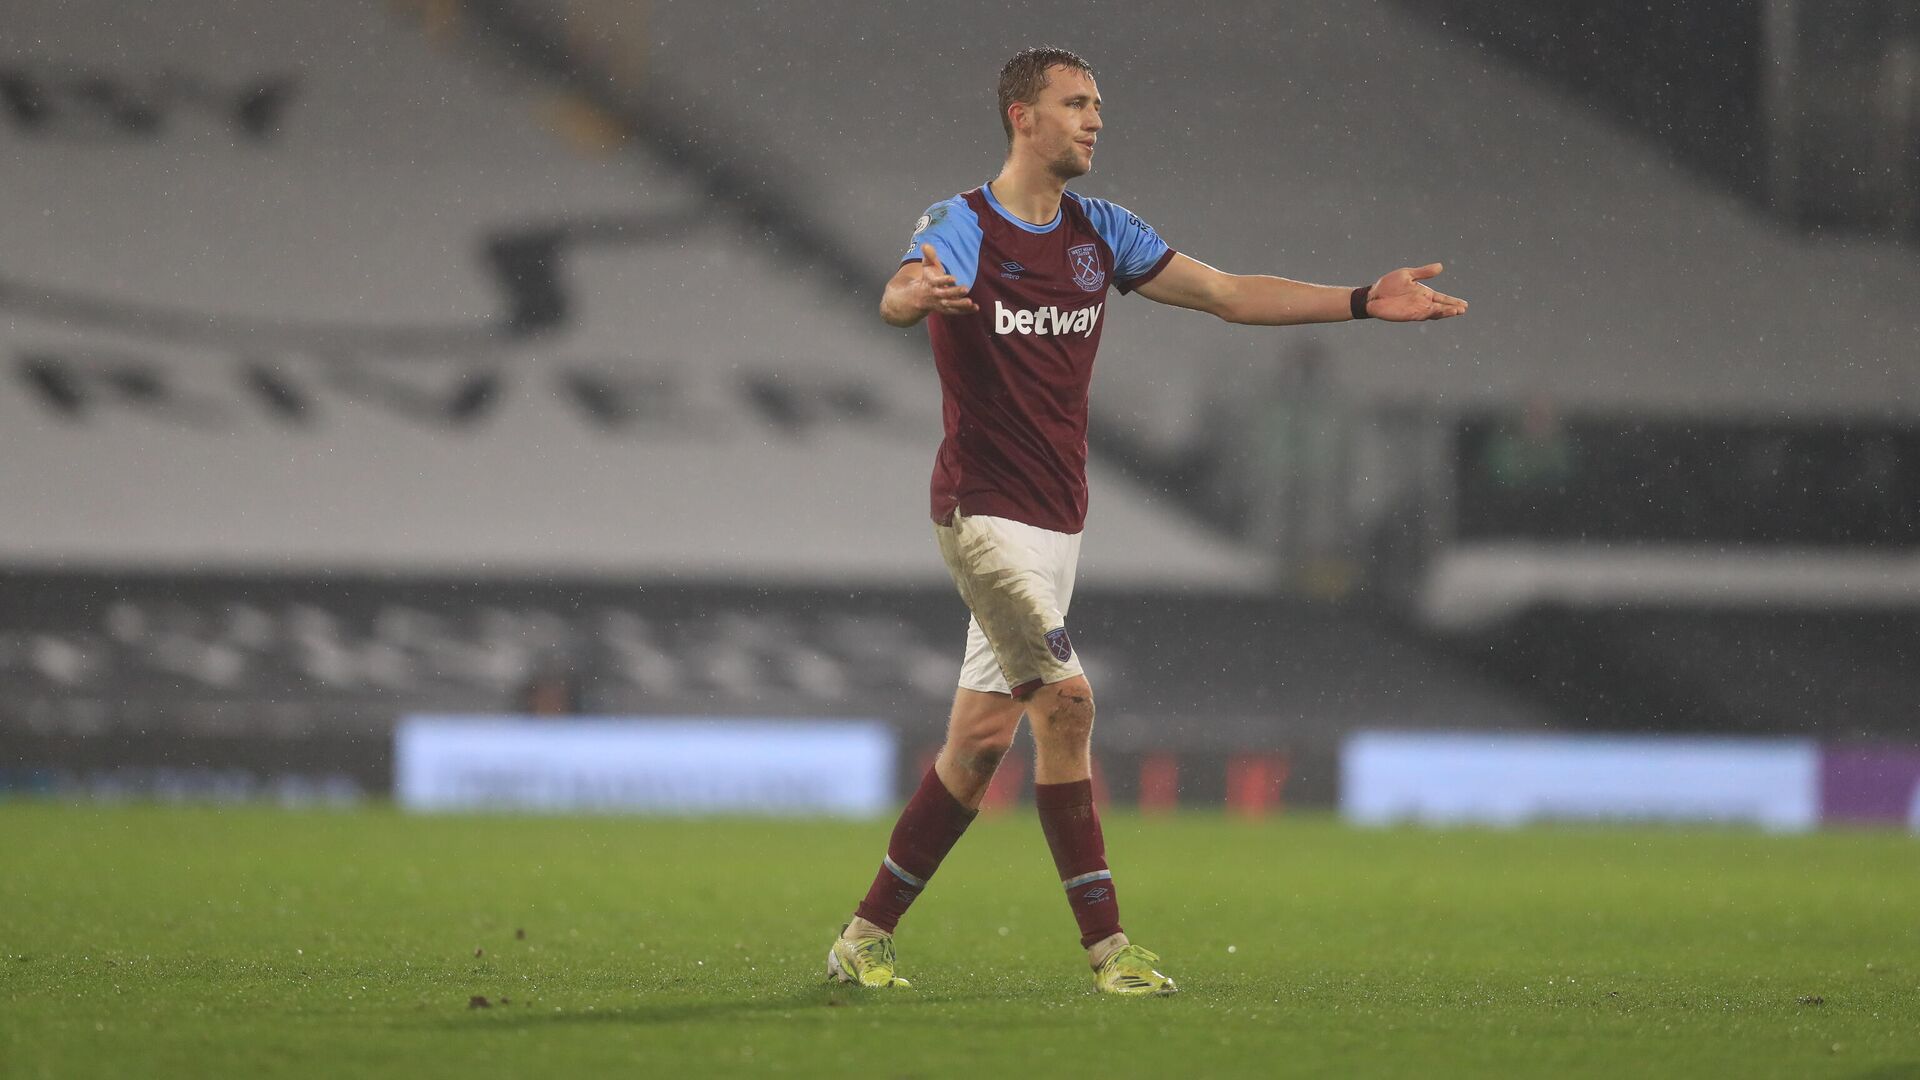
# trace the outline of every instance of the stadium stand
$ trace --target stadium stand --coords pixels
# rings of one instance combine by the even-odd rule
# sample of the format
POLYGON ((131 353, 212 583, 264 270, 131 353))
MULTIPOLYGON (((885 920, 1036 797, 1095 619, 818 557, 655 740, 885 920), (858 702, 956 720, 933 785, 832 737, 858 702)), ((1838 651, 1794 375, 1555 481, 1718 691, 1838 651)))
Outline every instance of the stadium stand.
MULTIPOLYGON (((658 0, 639 19, 620 3, 499 0, 479 7, 541 12, 608 71, 621 71, 688 138, 708 143, 717 168, 770 178, 876 268, 891 265, 922 206, 991 177, 1002 152, 991 93, 999 63, 1040 37, 1080 50, 1099 71, 1108 121, 1095 170, 1078 187, 1128 204, 1179 248, 1228 269, 1352 283, 1407 262, 1447 260, 1446 288, 1476 302, 1474 318, 1402 333, 1378 326, 1300 332, 1330 354, 1341 388, 1365 401, 1419 401, 1456 409, 1546 396, 1568 409, 1815 416, 1915 416, 1920 390, 1907 356, 1915 313, 1886 299, 1920 287, 1920 262, 1909 247, 1871 239, 1811 239, 1769 222, 1586 106, 1541 86, 1485 49, 1388 4, 1225 5, 1202 12, 1168 0, 1131 6, 1127 22, 1086 18, 1078 5, 1039 1, 1013 19, 953 19, 947 11, 857 0, 823 11, 790 5, 715 16, 708 5, 658 0)), ((1118 305, 1102 361, 1099 407, 1144 443, 1174 454, 1203 437, 1213 399, 1244 390, 1295 340, 1129 302, 1118 305)))
MULTIPOLYGON (((633 133, 591 98, 534 75, 538 66, 444 5, 267 5, 191 0, 159 10, 100 2, 34 6, 0 45, 0 182, 26 211, 0 222, 0 417, 11 461, 0 482, 0 530, 0 752, 12 763, 0 787, 75 782, 102 790, 259 791, 259 776, 293 774, 305 790, 383 791, 389 726, 407 711, 538 711, 556 685, 565 711, 725 716, 882 715, 919 740, 933 739, 952 687, 964 616, 929 543, 922 506, 939 417, 921 342, 871 318, 873 281, 848 281, 831 245, 809 249, 751 205, 714 196, 712 176, 671 154, 621 153, 633 133)), ((1219 538, 1164 494, 1099 461, 1077 615, 1112 703, 1102 713, 1104 753, 1199 753, 1216 788, 1241 750, 1286 754, 1301 798, 1328 802, 1339 733, 1356 724, 1542 726, 1553 718, 1363 612, 1263 598, 1270 558, 1219 538)))
MULTIPOLYGON (((1245 753, 1277 756, 1301 801, 1329 802, 1338 741, 1354 728, 1643 728, 1913 735, 1909 664, 1910 616, 1912 523, 1852 494, 1780 503, 1834 534, 1751 577, 1699 545, 1769 539, 1766 507, 1716 517, 1699 536, 1658 515, 1610 522, 1614 541, 1694 544, 1686 551, 1575 551, 1595 506, 1526 503, 1469 475, 1525 402, 1547 401, 1591 447, 1663 424, 1703 446, 1736 427, 1763 458, 1776 425, 1873 427, 1893 463, 1875 498, 1912 489, 1914 314, 1883 299, 1920 285, 1913 252, 1868 240, 1810 241, 1780 231, 1588 113, 1385 5, 1244 5, 1207 17, 1155 0, 1136 12, 1165 31, 1144 41, 1043 2, 1016 28, 865 0, 819 9, 582 1, 308 7, 195 0, 154 10, 96 2, 30 8, 0 47, 0 182, 33 212, 0 219, 0 416, 12 465, 1 478, 0 554, 0 751, 111 781, 132 766, 316 773, 322 790, 382 791, 388 727, 405 711, 571 711, 722 716, 884 715, 923 753, 951 689, 961 614, 926 537, 922 503, 938 408, 920 337, 879 326, 871 298, 925 204, 988 177, 999 157, 990 81, 1001 58, 1056 16, 1101 70, 1111 126, 1087 189, 1129 204, 1182 248, 1227 267, 1346 282, 1436 256, 1476 315, 1442 327, 1257 331, 1118 302, 1097 390, 1093 517, 1074 620, 1102 689, 1102 763, 1123 796, 1148 760, 1177 752, 1208 799, 1245 753), (1433 638, 1362 606, 1259 595, 1277 580, 1340 596, 1359 583, 1424 598, 1433 638), (1712 611, 1645 604, 1674 575, 1723 593, 1712 611), (1221 506, 1277 551, 1224 541, 1192 514, 1221 506), (1870 595, 1878 613, 1837 610, 1870 595)), ((1638 476, 1607 480, 1631 500, 1638 476)))
MULTIPOLYGON (((698 185, 644 159, 602 151, 609 132, 585 106, 429 40, 380 4, 273 8, 201 0, 164 11, 104 3, 35 6, 0 54, 15 94, 0 171, 23 212, 0 224, 5 353, 15 376, 0 385, 0 418, 22 467, 0 475, 0 501, 37 508, 0 524, 0 557, 16 565, 333 568, 502 573, 704 574, 753 579, 943 581, 920 510, 939 419, 930 376, 902 362, 903 338, 851 313, 844 294, 773 258, 749 221, 705 203, 698 185), (280 96, 256 130, 240 105, 265 86, 280 96)), ((1262 560, 1213 538, 1110 469, 1099 469, 1097 516, 1107 526, 1087 554, 1111 578, 1235 587, 1260 579, 1262 560)))
MULTIPOLYGON (((1377 576, 1406 558, 1448 558, 1429 541, 1451 535, 1455 466, 1449 446, 1460 423, 1533 407, 1625 429, 1663 423, 1709 445, 1728 427, 1878 427, 1907 442, 1920 427, 1920 381, 1907 357, 1920 321, 1893 297, 1920 286, 1920 257, 1892 239, 1811 237, 1771 220, 1620 127, 1602 109, 1543 86, 1484 46, 1393 5, 1232 5, 1202 17, 1171 3, 1137 9, 1157 32, 1143 39, 1063 5, 1036 4, 1019 21, 963 20, 871 2, 837 5, 832 13, 756 11, 753 32, 691 4, 656 3, 638 20, 619 4, 494 0, 478 7, 519 13, 625 84, 714 171, 779 185, 824 233, 844 237, 853 263, 892 265, 904 226, 924 201, 991 175, 1001 149, 990 90, 998 60, 1040 35, 1069 42, 1095 60, 1109 108, 1098 167, 1079 187, 1126 202, 1183 249, 1232 269, 1269 269, 1322 280, 1361 280, 1378 269, 1433 257, 1449 261, 1448 289, 1478 302, 1473 318, 1399 333, 1381 326, 1262 333, 1140 303, 1116 304, 1095 403, 1110 445, 1137 463, 1206 463, 1169 472, 1188 502, 1278 546, 1289 582, 1331 551, 1377 576)), ((1712 478, 1692 475, 1666 488, 1708 489, 1712 478)))
MULTIPOLYGON (((218 760, 284 768, 308 755, 332 763, 372 791, 385 786, 388 753, 380 737, 400 713, 528 713, 530 685, 555 665, 576 696, 565 711, 605 715, 878 716, 895 722, 911 752, 932 749, 951 696, 964 611, 944 590, 873 586, 857 590, 692 583, 469 582, 360 576, 86 575, 0 573, 8 603, 0 627, 0 748, 18 760, 83 758, 127 741, 168 761, 218 760)), ((1091 590, 1074 609, 1089 667, 1103 688, 1101 759, 1116 777, 1132 777, 1141 756, 1161 752, 1185 760, 1199 783, 1221 783, 1221 761, 1248 750, 1285 754, 1296 763, 1294 791, 1309 802, 1328 802, 1340 738, 1354 727, 1446 728, 1470 720, 1488 729, 1540 730, 1552 717, 1444 652, 1382 622, 1334 605, 1183 592, 1091 590)))
MULTIPOLYGON (((641 19, 609 0, 499 0, 475 6, 534 25, 621 87, 715 175, 758 178, 810 216, 809 231, 845 238, 849 264, 892 265, 904 226, 922 203, 990 176, 1000 156, 990 85, 1002 58, 1042 38, 1080 50, 1099 68, 1109 123, 1096 171, 1078 186, 1135 208, 1179 247, 1224 266, 1343 281, 1428 257, 1448 260, 1447 289, 1476 301, 1473 318, 1403 334, 1373 327, 1263 334, 1141 304, 1116 304, 1095 407, 1136 461, 1211 459, 1212 469, 1174 474, 1235 489, 1184 492, 1279 546, 1284 582, 1339 593, 1357 578, 1408 596, 1425 624, 1470 652, 1485 635, 1505 642, 1514 616, 1559 612, 1555 640, 1661 639, 1664 603, 1726 637, 1695 670, 1686 651, 1664 651, 1654 681, 1700 680, 1700 710, 1616 707, 1633 688, 1589 664, 1586 696, 1550 692, 1518 663, 1497 668, 1574 722, 1735 726, 1790 732, 1824 725, 1785 707, 1739 713, 1704 702, 1746 700, 1768 655, 1810 653, 1775 641, 1790 620, 1843 628, 1903 618, 1920 594, 1911 515, 1920 384, 1911 356, 1915 309, 1890 300, 1920 285, 1920 257, 1891 237, 1811 235, 1773 219, 1616 120, 1646 104, 1595 100, 1609 90, 1658 97, 1660 88, 1588 78, 1579 93, 1549 87, 1429 13, 1389 4, 1139 5, 1129 11, 1156 29, 1144 36, 1065 4, 1028 4, 1019 20, 953 19, 941 11, 865 2, 714 18, 699 4, 655 2, 641 19), (1525 430, 1540 413, 1549 439, 1530 447, 1525 430)), ((1843 647, 1803 666, 1801 702, 1837 701, 1854 674, 1843 647)), ((1855 729, 1911 736, 1910 714, 1866 707, 1855 729)), ((1649 33, 1642 11, 1621 7, 1636 33, 1649 33)))

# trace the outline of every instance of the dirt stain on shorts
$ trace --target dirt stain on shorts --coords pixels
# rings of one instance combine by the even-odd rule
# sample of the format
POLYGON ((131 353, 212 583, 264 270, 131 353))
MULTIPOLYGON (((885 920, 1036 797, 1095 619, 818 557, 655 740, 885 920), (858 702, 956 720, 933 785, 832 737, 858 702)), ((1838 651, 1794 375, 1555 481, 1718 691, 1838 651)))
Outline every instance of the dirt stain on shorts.
POLYGON ((1021 697, 1041 685, 1060 681, 1083 673, 1078 657, 1069 647, 1067 660, 1061 660, 1050 647, 1047 634, 1065 627, 1052 572, 1047 569, 1049 555, 1022 541, 1015 530, 995 527, 999 519, 964 516, 955 512, 951 526, 935 526, 936 536, 954 584, 982 629, 1009 686, 1021 697))

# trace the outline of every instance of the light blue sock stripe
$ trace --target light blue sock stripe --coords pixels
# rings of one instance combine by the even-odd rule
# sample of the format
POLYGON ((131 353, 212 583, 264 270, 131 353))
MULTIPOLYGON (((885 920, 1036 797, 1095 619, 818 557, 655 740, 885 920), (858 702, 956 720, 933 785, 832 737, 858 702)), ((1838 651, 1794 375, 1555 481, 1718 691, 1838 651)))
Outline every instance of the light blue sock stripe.
POLYGON ((1111 880, 1112 876, 1110 870, 1101 870, 1079 876, 1063 882, 1063 887, 1069 890, 1098 880, 1111 880))
POLYGON ((903 882, 917 889, 924 889, 926 885, 926 880, 910 874, 893 861, 890 856, 885 856, 882 861, 885 867, 903 882))

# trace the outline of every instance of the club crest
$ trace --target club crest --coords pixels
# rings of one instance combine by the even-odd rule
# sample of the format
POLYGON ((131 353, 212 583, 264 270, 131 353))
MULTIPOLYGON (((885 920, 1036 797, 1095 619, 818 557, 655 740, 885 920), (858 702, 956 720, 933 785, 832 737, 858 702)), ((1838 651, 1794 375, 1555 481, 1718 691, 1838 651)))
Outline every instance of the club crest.
POLYGON ((1070 247, 1068 253, 1075 283, 1079 285, 1083 290, 1091 292, 1098 291, 1105 285, 1105 274, 1100 264, 1097 247, 1093 244, 1084 244, 1070 247))
POLYGON ((1049 650, 1055 659, 1063 663, 1068 661, 1072 655, 1072 646, 1065 627, 1060 627, 1048 632, 1045 637, 1049 650))

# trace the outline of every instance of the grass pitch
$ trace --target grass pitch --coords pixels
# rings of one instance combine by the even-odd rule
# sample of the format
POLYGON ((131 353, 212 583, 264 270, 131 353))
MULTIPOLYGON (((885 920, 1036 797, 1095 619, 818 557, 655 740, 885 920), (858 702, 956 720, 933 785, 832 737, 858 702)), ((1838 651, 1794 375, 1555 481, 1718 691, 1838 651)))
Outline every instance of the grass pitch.
POLYGON ((1247 823, 1201 814, 1151 820, 1111 813, 1106 831, 1126 926, 1182 984, 1180 996, 1152 1001, 1094 997, 1036 821, 1023 813, 977 823, 903 925, 898 944, 913 991, 873 993, 821 985, 825 947, 876 869, 888 823, 413 817, 386 810, 305 812, 0 803, 0 1077, 664 1075, 929 1076, 1565 1076, 1920 1077, 1920 839, 1891 833, 1773 837, 1733 831, 1544 829, 1515 832, 1356 831, 1320 816, 1247 823))

